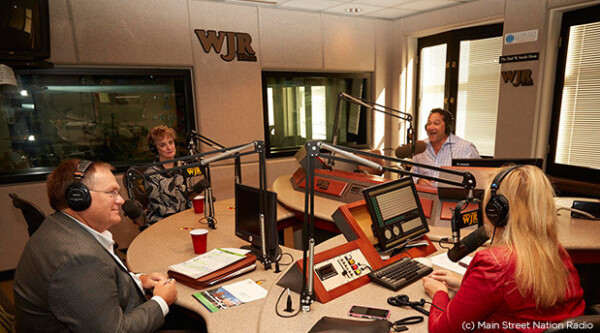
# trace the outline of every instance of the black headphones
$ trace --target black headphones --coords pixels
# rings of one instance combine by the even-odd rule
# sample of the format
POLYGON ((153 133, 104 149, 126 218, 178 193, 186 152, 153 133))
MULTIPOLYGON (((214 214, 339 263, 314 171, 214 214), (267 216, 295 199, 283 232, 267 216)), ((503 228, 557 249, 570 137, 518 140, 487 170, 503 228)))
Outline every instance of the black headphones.
POLYGON ((485 207, 485 213, 492 224, 496 227, 502 227, 506 226, 508 222, 509 208, 509 203, 505 196, 496 193, 502 180, 512 171, 522 166, 520 165, 516 165, 511 167, 510 167, 501 172, 494 178, 490 187, 491 191, 491 196, 485 207))
POLYGON ((65 200, 68 207, 77 212, 82 211, 90 207, 91 203, 91 197, 89 189, 81 182, 84 177, 87 170, 94 162, 87 160, 80 160, 77 165, 74 173, 74 177, 75 181, 68 186, 66 190, 65 196, 65 200))
POLYGON ((153 153, 158 155, 158 150, 155 144, 151 143, 149 143, 148 146, 150 151, 153 153))
MULTIPOLYGON (((454 132, 454 118, 453 114, 446 110, 440 108, 436 108, 432 110, 431 111, 429 115, 430 116, 434 113, 438 113, 442 115, 444 119, 445 125, 445 134, 449 136, 450 134, 454 132)), ((427 125, 426 123, 425 128, 426 130, 427 125)))

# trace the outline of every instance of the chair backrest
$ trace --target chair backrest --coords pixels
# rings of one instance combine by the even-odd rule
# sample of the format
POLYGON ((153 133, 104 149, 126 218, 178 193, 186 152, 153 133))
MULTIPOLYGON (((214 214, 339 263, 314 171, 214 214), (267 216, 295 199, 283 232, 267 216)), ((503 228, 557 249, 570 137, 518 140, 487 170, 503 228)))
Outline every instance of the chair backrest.
POLYGON ((10 198, 13 200, 13 204, 16 208, 20 209, 28 225, 28 231, 30 236, 37 230, 42 223, 46 217, 45 213, 37 206, 31 202, 21 198, 15 193, 9 193, 10 198))
POLYGON ((4 292, 0 289, 0 332, 14 332, 15 317, 16 311, 13 303, 4 292))
POLYGON ((144 183, 145 179, 143 175, 144 170, 139 170, 139 172, 132 173, 132 177, 131 184, 129 184, 129 178, 125 175, 123 179, 124 186, 128 189, 127 193, 128 192, 129 199, 136 201, 141 204, 145 210, 148 206, 149 200, 146 191, 144 183))
POLYGON ((592 315, 586 315, 567 319, 561 322, 554 325, 555 327, 545 330, 544 333, 552 333, 575 332, 579 331, 584 332, 600 332, 600 314, 594 314, 592 315))

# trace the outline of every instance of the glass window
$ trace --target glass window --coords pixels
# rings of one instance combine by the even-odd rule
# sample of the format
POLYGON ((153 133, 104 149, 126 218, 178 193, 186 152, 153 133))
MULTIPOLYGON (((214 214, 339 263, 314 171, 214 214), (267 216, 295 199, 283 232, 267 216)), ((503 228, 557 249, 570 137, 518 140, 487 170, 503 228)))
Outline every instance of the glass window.
MULTIPOLYGON (((108 69, 54 68, 35 70, 16 70, 18 86, 0 93, 0 152, 0 182, 5 183, 42 179, 63 159, 78 158, 109 162, 122 172, 130 165, 150 162, 155 158, 148 148, 145 135, 156 125, 165 125, 174 128, 177 133, 186 133, 194 126, 190 70, 142 70, 108 69)), ((178 139, 184 149, 185 136, 178 139)))
POLYGON ((600 47, 600 6, 596 6, 566 13, 563 17, 558 61, 552 124, 550 136, 550 148, 547 166, 548 174, 565 178, 588 181, 600 179, 600 143, 597 136, 600 131, 600 111, 598 107, 600 99, 600 55, 597 51, 600 47))
MULTIPOLYGON (((337 107, 339 92, 345 92, 355 97, 367 99, 370 88, 370 74, 289 73, 283 72, 263 72, 263 90, 265 114, 265 136, 268 149, 268 156, 287 156, 295 153, 297 149, 307 141, 314 140, 332 141, 334 130, 334 120, 337 107)), ((368 146, 367 113, 364 107, 342 101, 339 122, 338 144, 359 148, 364 148, 368 146)))
POLYGON ((500 71, 499 57, 502 51, 502 24, 462 29, 418 39, 419 61, 417 97, 418 124, 417 128, 418 138, 423 140, 427 135, 423 129, 432 108, 443 108, 455 115, 455 134, 469 141, 473 142, 482 156, 493 156, 494 152, 500 71))

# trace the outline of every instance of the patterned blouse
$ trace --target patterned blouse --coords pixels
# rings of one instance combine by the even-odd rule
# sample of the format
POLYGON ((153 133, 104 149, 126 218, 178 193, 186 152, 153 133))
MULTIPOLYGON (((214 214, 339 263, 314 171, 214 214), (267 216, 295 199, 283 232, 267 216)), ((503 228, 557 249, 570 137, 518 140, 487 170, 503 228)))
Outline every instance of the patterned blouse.
MULTIPOLYGON (((149 202, 148 207, 149 211, 148 218, 148 222, 150 225, 155 223, 166 217, 187 209, 191 207, 190 202, 186 197, 187 185, 185 179, 180 171, 172 171, 164 173, 151 175, 146 177, 145 187, 149 202)), ((163 165, 149 167, 145 172, 146 175, 159 171, 164 170, 163 165)))

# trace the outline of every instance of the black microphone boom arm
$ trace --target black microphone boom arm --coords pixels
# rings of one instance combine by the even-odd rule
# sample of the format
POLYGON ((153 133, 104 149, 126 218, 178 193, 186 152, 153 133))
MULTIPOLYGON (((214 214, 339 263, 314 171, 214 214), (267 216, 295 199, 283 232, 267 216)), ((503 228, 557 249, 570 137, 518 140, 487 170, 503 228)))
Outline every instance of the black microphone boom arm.
MULTIPOLYGON (((195 141, 202 143, 216 150, 221 150, 226 148, 226 147, 207 137, 199 133, 192 129, 188 135, 189 139, 188 148, 190 152, 190 156, 197 153, 197 145, 195 141)), ((235 167, 235 175, 236 183, 242 183, 241 172, 241 166, 240 155, 236 156, 234 161, 235 167)), ((210 175, 206 177, 210 182, 210 175)))
MULTIPOLYGON (((339 133, 339 120, 341 113, 341 101, 344 100, 359 105, 368 109, 383 113, 392 117, 408 122, 407 136, 407 140, 412 146, 413 154, 414 152, 414 137, 412 125, 413 118, 412 114, 401 111, 373 102, 352 96, 345 92, 339 93, 334 118, 332 138, 332 144, 337 146, 339 133)), ((327 162, 328 167, 332 167, 333 160, 329 159, 327 162)))

